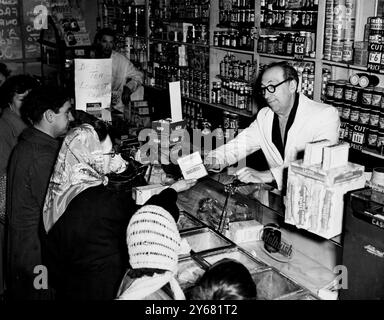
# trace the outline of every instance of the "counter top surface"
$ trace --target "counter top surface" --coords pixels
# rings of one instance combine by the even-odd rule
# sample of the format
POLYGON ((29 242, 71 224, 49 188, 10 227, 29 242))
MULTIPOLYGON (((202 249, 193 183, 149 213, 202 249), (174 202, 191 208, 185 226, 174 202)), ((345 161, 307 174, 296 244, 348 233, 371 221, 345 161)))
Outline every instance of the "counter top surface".
MULTIPOLYGON (((295 281, 315 294, 318 294, 318 290, 323 288, 332 283, 336 276, 331 270, 336 265, 335 250, 336 246, 329 242, 321 239, 307 239, 305 234, 282 228, 283 238, 287 239, 293 246, 293 254, 291 259, 287 262, 279 262, 266 253, 263 248, 264 244, 262 241, 254 241, 238 244, 237 245, 247 251, 258 259, 275 268, 288 277, 295 281), (331 262, 323 262, 328 259, 331 262)), ((201 179, 194 187, 187 191, 179 194, 178 200, 178 204, 181 209, 198 218, 199 218, 199 210, 202 200, 208 198, 214 199, 223 205, 225 200, 224 184, 231 183, 231 178, 224 175, 201 179)), ((237 203, 246 204, 249 208, 253 218, 264 225, 271 222, 281 222, 282 218, 280 214, 273 209, 279 198, 271 197, 270 192, 261 195, 260 187, 250 186, 246 186, 250 189, 240 194, 237 193, 231 197, 228 203, 228 207, 235 212, 237 203), (261 201, 253 199, 249 195, 256 191, 267 201, 261 201), (271 199, 274 203, 269 207, 271 199)))

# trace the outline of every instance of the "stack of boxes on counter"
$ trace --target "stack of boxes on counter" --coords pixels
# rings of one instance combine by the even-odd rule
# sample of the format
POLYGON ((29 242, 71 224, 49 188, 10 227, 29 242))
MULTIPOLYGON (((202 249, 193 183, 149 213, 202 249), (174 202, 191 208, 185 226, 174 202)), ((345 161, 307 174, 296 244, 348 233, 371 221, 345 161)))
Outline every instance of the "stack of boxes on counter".
POLYGON ((355 35, 356 5, 356 0, 326 0, 325 30, 324 47, 323 51, 325 60, 329 60, 337 62, 342 62, 351 63, 353 60, 353 51, 355 35))
POLYGON ((171 162, 175 164, 183 147, 184 137, 185 137, 186 121, 182 117, 182 105, 180 89, 180 82, 173 82, 169 84, 169 92, 172 118, 162 119, 152 122, 153 136, 151 136, 149 142, 156 150, 157 159, 151 159, 156 160, 161 164, 167 165, 171 162))
POLYGON ((348 191, 363 188, 365 184, 364 166, 348 163, 349 148, 349 144, 344 142, 334 145, 330 145, 330 140, 323 140, 307 144, 305 149, 304 160, 299 160, 291 163, 288 172, 288 182, 287 189, 285 222, 307 230, 320 236, 329 239, 342 233, 343 220, 344 196, 348 191))
POLYGON ((333 105, 338 109, 341 122, 340 139, 349 142, 352 148, 357 150, 368 149, 383 154, 384 138, 384 88, 378 87, 379 81, 377 76, 361 73, 353 74, 348 80, 328 80, 331 72, 327 71, 323 75, 324 101, 329 104, 333 105))
POLYGON ((256 64, 249 61, 251 60, 243 61, 237 60, 234 55, 228 53, 220 63, 220 73, 217 77, 222 81, 216 81, 212 83, 211 99, 211 103, 227 105, 242 110, 252 111, 252 99, 253 89, 251 83, 255 80, 256 74, 256 64))

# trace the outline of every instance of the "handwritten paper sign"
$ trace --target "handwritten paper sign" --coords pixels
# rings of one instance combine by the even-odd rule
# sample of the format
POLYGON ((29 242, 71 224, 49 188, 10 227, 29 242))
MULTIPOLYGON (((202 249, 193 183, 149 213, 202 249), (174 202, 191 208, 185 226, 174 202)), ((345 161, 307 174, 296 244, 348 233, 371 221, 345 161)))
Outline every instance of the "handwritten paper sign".
POLYGON ((11 0, 7 1, 0 1, 0 60, 7 59, 17 59, 22 58, 22 50, 21 31, 19 19, 18 0, 11 0))
POLYGON ((46 23, 47 19, 46 18, 50 11, 50 4, 51 0, 23 0, 22 9, 23 7, 23 18, 24 22, 23 26, 24 30, 24 40, 25 52, 26 58, 35 58, 40 57, 40 45, 38 41, 40 37, 40 32, 42 28, 47 28, 46 23))
POLYGON ((112 62, 112 59, 75 59, 75 87, 76 109, 85 111, 94 115, 99 118, 102 118, 103 111, 102 110, 110 107, 111 101, 112 62))

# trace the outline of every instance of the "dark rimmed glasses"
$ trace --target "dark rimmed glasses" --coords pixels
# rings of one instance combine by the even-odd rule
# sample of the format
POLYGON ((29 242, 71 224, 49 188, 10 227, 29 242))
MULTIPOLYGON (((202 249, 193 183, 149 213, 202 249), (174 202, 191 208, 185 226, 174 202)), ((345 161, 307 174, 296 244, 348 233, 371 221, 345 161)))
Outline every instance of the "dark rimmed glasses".
POLYGON ((275 85, 273 85, 271 84, 265 87, 260 87, 260 93, 263 95, 265 95, 266 91, 271 92, 269 93, 273 93, 275 92, 277 87, 288 81, 292 80, 292 78, 288 78, 275 85))
POLYGON ((110 158, 113 158, 118 154, 120 153, 114 149, 113 149, 108 153, 103 153, 103 155, 108 155, 112 157, 110 158))

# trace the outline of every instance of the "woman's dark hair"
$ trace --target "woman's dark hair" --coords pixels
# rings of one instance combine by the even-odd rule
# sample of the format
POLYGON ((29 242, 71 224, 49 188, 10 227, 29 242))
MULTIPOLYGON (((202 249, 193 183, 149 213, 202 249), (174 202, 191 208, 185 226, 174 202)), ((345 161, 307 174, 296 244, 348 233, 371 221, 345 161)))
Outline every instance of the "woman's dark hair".
POLYGON ((22 118, 28 123, 34 124, 39 123, 42 119, 44 114, 47 110, 51 110, 55 112, 55 113, 59 113, 60 108, 62 108, 65 103, 70 101, 69 94, 64 90, 56 86, 41 86, 31 91, 26 98, 20 110, 22 118))
POLYGON ((30 75, 19 74, 21 75, 16 75, 8 77, 0 89, 1 91, 1 107, 3 108, 7 107, 9 103, 11 103, 13 98, 16 93, 23 93, 28 90, 32 90, 39 87, 40 85, 39 81, 35 78, 30 75))
POLYGON ((257 295, 256 286, 248 269, 241 263, 235 260, 225 258, 217 262, 208 269, 200 279, 192 290, 190 295, 190 299, 195 300, 235 300, 256 299, 257 295))
POLYGON ((9 77, 9 76, 11 72, 8 68, 6 64, 0 62, 0 73, 4 75, 5 78, 9 77))
POLYGON ((99 119, 92 115, 82 110, 73 110, 72 114, 75 120, 70 123, 70 127, 73 128, 85 123, 89 124, 94 127, 95 130, 98 135, 100 142, 104 141, 108 135, 112 138, 110 126, 104 121, 99 119))

